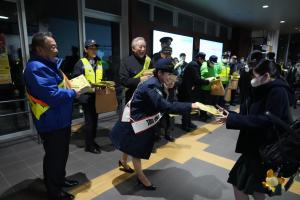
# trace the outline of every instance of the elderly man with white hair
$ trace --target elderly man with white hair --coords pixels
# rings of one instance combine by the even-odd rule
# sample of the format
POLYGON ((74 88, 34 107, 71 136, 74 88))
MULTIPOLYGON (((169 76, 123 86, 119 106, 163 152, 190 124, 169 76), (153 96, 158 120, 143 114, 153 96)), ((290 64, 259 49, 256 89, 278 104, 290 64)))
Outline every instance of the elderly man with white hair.
POLYGON ((132 50, 132 55, 131 55, 124 59, 119 72, 121 85, 125 87, 125 95, 126 103, 129 101, 133 94, 136 88, 139 83, 144 81, 151 77, 151 75, 145 75, 145 71, 151 68, 152 68, 152 63, 150 58, 146 54, 146 42, 144 38, 142 37, 137 37, 132 40, 131 46, 132 50))

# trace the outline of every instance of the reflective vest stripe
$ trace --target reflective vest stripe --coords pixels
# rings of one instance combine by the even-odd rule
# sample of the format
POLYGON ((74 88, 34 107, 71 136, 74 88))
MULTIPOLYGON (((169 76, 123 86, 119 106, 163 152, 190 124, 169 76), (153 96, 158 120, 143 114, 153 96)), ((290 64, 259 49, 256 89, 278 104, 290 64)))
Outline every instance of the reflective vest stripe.
MULTIPOLYGON (((32 96, 27 92, 28 99, 30 108, 31 108, 32 114, 34 115, 37 120, 39 120, 42 114, 43 114, 50 108, 48 104, 43 101, 32 96)), ((58 88, 65 88, 65 86, 64 79, 58 86, 58 88)))

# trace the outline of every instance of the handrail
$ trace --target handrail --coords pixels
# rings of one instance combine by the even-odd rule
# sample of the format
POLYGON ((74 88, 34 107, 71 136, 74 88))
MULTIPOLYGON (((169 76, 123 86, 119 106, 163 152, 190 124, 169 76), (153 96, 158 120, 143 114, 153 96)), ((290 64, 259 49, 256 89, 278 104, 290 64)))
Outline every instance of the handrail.
POLYGON ((27 101, 27 98, 24 98, 22 99, 9 100, 5 101, 0 101, 0 104, 9 103, 23 101, 27 101))
POLYGON ((29 113, 29 111, 26 111, 22 112, 17 112, 13 113, 5 114, 0 115, 0 117, 4 117, 16 115, 29 113))

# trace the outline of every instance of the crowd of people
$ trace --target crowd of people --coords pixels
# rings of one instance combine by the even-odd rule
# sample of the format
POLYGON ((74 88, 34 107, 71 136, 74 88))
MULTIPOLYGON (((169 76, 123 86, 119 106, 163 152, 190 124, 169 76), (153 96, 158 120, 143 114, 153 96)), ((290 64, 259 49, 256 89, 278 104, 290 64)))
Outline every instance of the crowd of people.
MULTIPOLYGON (((182 118, 181 128, 187 132, 195 130, 198 126, 192 123, 192 111, 201 110, 194 118, 204 122, 212 121, 212 116, 201 109, 198 102, 208 105, 216 106, 223 114, 216 119, 218 123, 225 124, 228 129, 241 130, 237 143, 236 152, 242 154, 230 172, 228 182, 233 185, 236 199, 240 200, 249 199, 250 194, 256 199, 265 199, 268 192, 261 184, 266 170, 261 163, 259 148, 276 140, 273 129, 272 121, 263 114, 269 111, 287 123, 292 120, 289 108, 295 101, 294 95, 297 85, 295 80, 287 81, 280 66, 274 61, 275 54, 271 52, 266 55, 260 51, 252 51, 245 61, 243 57, 239 59, 228 51, 223 53, 222 58, 212 55, 207 59, 205 52, 198 52, 190 63, 186 63, 186 56, 183 51, 178 58, 172 58, 172 38, 168 37, 161 38, 161 51, 154 54, 151 59, 147 54, 147 41, 142 37, 137 37, 132 40, 131 45, 132 54, 123 60, 119 72, 119 79, 125 93, 125 106, 121 106, 122 113, 109 134, 113 145, 123 153, 118 163, 120 169, 126 173, 136 173, 138 182, 145 190, 155 190, 156 188, 143 172, 141 159, 150 159, 151 153, 155 153, 154 144, 161 136, 173 143, 175 139, 171 134, 175 119, 169 114, 180 114, 182 118), (225 92, 222 96, 212 94, 212 88, 217 80, 225 92), (229 111, 238 103, 240 104, 240 113, 229 111), (133 170, 128 164, 128 156, 132 156, 133 170), (231 83, 238 80, 238 87, 232 88, 231 83)), ((84 111, 86 142, 85 151, 97 154, 101 153, 100 146, 95 142, 98 120, 98 115, 95 109, 95 90, 84 93, 70 88, 64 81, 65 74, 59 69, 62 61, 57 58, 58 49, 54 37, 51 33, 38 33, 33 36, 32 43, 33 56, 28 62, 24 72, 24 78, 26 86, 34 123, 42 139, 45 152, 43 171, 49 200, 75 198, 61 188, 78 185, 78 181, 65 179, 65 169, 68 156, 71 130, 72 104, 76 97, 82 105, 84 111)), ((101 60, 96 53, 99 46, 95 40, 87 40, 85 44, 84 55, 75 65, 72 77, 83 75, 92 85, 103 80, 103 70, 101 60)), ((299 67, 297 64, 291 73, 296 74, 299 67)))

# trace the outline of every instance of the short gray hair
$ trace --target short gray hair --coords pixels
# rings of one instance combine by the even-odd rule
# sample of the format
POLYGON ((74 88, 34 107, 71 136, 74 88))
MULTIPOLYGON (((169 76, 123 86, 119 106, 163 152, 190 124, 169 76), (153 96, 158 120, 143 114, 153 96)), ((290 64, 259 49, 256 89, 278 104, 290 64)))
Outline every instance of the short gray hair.
POLYGON ((134 48, 136 45, 138 41, 143 40, 146 44, 146 40, 142 37, 137 37, 133 39, 131 43, 131 48, 134 48))

